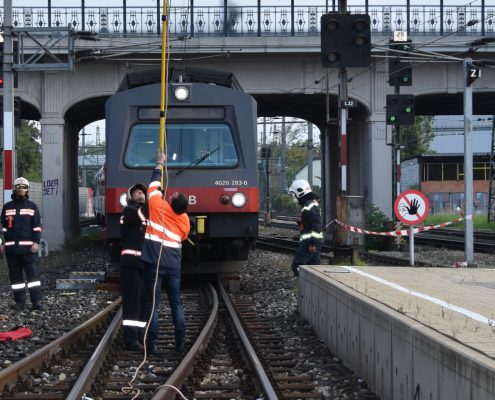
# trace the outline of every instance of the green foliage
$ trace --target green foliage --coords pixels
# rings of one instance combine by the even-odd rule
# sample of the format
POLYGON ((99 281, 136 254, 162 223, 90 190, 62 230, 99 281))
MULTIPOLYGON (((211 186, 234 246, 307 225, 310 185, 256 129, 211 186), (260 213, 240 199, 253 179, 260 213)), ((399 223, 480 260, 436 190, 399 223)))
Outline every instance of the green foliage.
MULTIPOLYGON (((459 214, 435 214, 427 217, 422 225, 435 225, 446 222, 451 221, 460 217, 459 214)), ((475 230, 484 229, 491 230, 495 230, 495 222, 488 222, 486 215, 475 215, 473 219, 473 226, 475 230)), ((462 230, 466 228, 463 220, 462 222, 455 224, 450 225, 446 228, 451 229, 458 229, 462 230)))
POLYGON ((23 120, 21 126, 16 133, 16 154, 18 170, 18 176, 22 176, 31 181, 41 182, 41 133, 33 122, 23 120))
POLYGON ((411 158, 423 153, 430 152, 429 148, 430 144, 435 137, 432 126, 433 117, 429 116, 417 116, 414 125, 400 127, 400 144, 404 146, 404 148, 401 152, 401 160, 411 158))
MULTIPOLYGON (((386 215, 377 207, 370 203, 366 203, 366 229, 372 231, 383 231, 386 229, 385 222, 389 220, 386 215)), ((380 236, 372 235, 366 235, 365 242, 365 248, 369 250, 384 250, 388 248, 388 238, 380 236)))

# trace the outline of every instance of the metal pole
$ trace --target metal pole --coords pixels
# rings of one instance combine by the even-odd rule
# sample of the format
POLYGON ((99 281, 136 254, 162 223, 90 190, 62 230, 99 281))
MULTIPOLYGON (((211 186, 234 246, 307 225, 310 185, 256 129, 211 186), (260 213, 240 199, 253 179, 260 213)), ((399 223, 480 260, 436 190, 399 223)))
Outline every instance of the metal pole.
POLYGON ((472 62, 472 58, 465 58, 463 64, 464 96, 464 128, 465 132, 464 137, 464 175, 465 197, 465 260, 468 265, 474 263, 473 242, 474 238, 473 231, 473 164, 472 141, 472 135, 473 131, 472 122, 472 87, 467 85, 466 79, 468 72, 468 63, 472 62))
MULTIPOLYGON (((347 68, 340 68, 339 98, 340 132, 340 169, 341 167, 340 186, 341 196, 345 196, 347 191, 347 122, 348 112, 347 108, 343 106, 346 99, 347 99, 348 95, 347 68)), ((346 0, 339 0, 338 9, 339 14, 344 14, 347 10, 347 4, 346 0)))
POLYGON ((308 169, 308 182, 312 188, 313 186, 313 127, 312 123, 308 121, 308 145, 307 149, 308 149, 307 155, 308 169))
POLYGON ((410 266, 412 267, 416 266, 414 264, 414 230, 413 226, 410 226, 409 229, 409 244, 410 262, 410 266))
POLYGON ((268 147, 266 150, 265 168, 266 176, 266 213, 265 224, 270 225, 270 197, 269 176, 270 172, 269 170, 269 166, 268 147))
POLYGON ((3 118, 4 128, 3 132, 4 136, 3 165, 4 191, 4 204, 11 200, 12 191, 15 174, 14 162, 15 158, 15 142, 14 119, 14 102, 13 73, 12 69, 13 61, 12 13, 12 0, 4 0, 4 30, 3 35, 4 43, 3 66, 3 75, 4 79, 3 92, 3 118))
POLYGON ((282 192, 286 189, 287 189, 286 176, 286 131, 285 116, 282 117, 281 138, 281 156, 280 179, 280 188, 282 192))

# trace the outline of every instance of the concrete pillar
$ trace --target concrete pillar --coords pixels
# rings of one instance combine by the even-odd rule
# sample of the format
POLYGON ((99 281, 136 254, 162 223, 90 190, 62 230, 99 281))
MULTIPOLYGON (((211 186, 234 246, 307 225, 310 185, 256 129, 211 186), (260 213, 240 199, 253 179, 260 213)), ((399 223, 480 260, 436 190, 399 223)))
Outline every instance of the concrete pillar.
POLYGON ((42 237, 47 241, 50 250, 57 250, 64 244, 65 238, 65 219, 64 196, 65 189, 64 168, 65 163, 64 140, 64 120, 57 118, 44 118, 40 120, 42 136, 42 191, 43 211, 42 215, 43 227, 42 237))
POLYGON ((370 202, 376 206, 391 219, 392 207, 391 201, 392 195, 392 184, 391 180, 392 168, 391 151, 390 146, 387 146, 387 127, 385 123, 385 112, 371 114, 370 120, 370 126, 368 138, 368 149, 369 155, 368 164, 366 168, 368 172, 368 186, 365 191, 370 202))

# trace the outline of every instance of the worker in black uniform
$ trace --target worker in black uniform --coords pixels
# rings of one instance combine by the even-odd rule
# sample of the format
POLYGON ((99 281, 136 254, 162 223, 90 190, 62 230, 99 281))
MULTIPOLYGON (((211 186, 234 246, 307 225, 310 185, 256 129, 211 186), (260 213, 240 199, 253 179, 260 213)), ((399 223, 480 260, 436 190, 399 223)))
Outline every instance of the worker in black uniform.
POLYGON ((0 247, 0 253, 6 255, 9 272, 9 276, 15 302, 14 309, 21 310, 26 308, 26 285, 29 291, 33 310, 43 310, 41 284, 37 264, 38 249, 41 236, 41 218, 37 205, 29 199, 29 180, 19 176, 14 182, 12 200, 4 204, 0 218, 4 239, 0 247))
POLYGON ((139 341, 142 339, 146 322, 145 318, 144 297, 144 286, 145 282, 144 267, 140 260, 141 250, 143 243, 147 220, 145 206, 147 188, 142 184, 138 183, 129 188, 127 195, 127 204, 123 211, 121 218, 121 288, 123 307, 123 321, 124 341, 126 349, 132 351, 142 351, 143 347, 139 341))
POLYGON ((321 209, 309 184, 306 180, 295 180, 290 187, 289 192, 301 207, 299 219, 300 241, 292 263, 292 269, 295 276, 298 277, 300 265, 320 265, 320 257, 323 240, 321 209))

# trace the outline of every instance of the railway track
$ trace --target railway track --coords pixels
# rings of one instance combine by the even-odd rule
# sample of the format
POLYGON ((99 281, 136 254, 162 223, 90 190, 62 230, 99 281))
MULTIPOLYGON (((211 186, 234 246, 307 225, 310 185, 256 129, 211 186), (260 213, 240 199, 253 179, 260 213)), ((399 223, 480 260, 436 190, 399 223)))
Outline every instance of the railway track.
MULTIPOLYGON (((416 244, 428 245, 429 246, 440 247, 458 250, 463 250, 465 245, 464 235, 464 231, 453 229, 437 229, 425 232, 417 233, 414 238, 416 244)), ((474 231, 474 250, 478 252, 491 253, 495 253, 495 232, 485 231, 474 231)), ((279 216, 270 221, 270 226, 290 230, 297 230, 297 222, 294 221, 294 217, 285 217, 279 216)), ((408 240, 407 236, 404 240, 408 240)))
MULTIPOLYGON (((257 239, 256 243, 258 248, 286 253, 293 253, 297 248, 299 242, 293 239, 277 237, 278 238, 263 236, 257 239)), ((406 266, 410 265, 409 259, 376 253, 363 250, 359 252, 360 257, 364 260, 383 265, 406 266)), ((332 262, 334 258, 333 249, 327 245, 322 248, 321 258, 329 260, 332 262)), ((452 266, 418 261, 416 259, 415 264, 418 267, 431 267, 450 268, 452 266)))
POLYGON ((120 298, 89 320, 25 358, 0 371, 0 397, 5 400, 24 399, 132 399, 172 399, 180 389, 188 398, 205 399, 223 399, 227 398, 246 399, 260 398, 267 399, 321 398, 309 376, 291 373, 295 356, 281 345, 282 339, 268 322, 259 319, 251 303, 244 301, 238 296, 228 295, 220 281, 217 283, 218 295, 211 284, 201 289, 188 289, 183 292, 189 352, 182 354, 175 352, 173 329, 170 313, 165 301, 161 303, 159 313, 163 333, 157 343, 157 354, 148 355, 146 362, 141 354, 124 350, 121 331, 121 305, 120 298))

